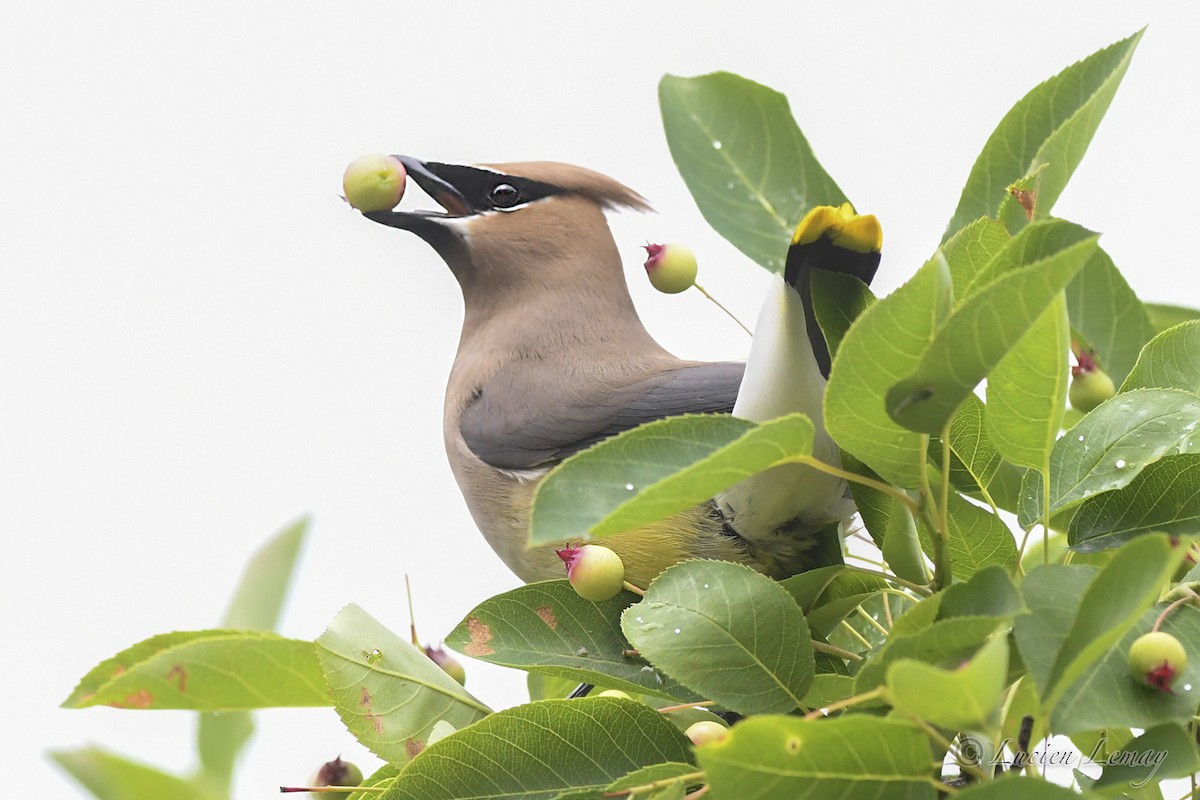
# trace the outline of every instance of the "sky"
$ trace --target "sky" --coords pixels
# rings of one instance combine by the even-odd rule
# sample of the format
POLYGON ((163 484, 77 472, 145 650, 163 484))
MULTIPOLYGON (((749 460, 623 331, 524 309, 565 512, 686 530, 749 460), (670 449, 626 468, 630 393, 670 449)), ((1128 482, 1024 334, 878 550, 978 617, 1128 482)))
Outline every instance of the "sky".
MULTIPOLYGON (((408 621, 403 576, 411 576, 418 627, 424 639, 439 640, 478 602, 518 584, 474 530, 445 461, 440 432, 442 394, 462 317, 457 285, 433 251, 412 235, 370 224, 339 198, 342 169, 361 153, 392 152, 458 163, 549 159, 578 163, 611 175, 650 198, 658 213, 612 218, 633 296, 650 331, 673 353, 700 360, 745 357, 746 335, 695 292, 668 297, 651 290, 640 267, 644 241, 686 241, 700 258, 700 283, 743 319, 754 319, 768 276, 707 228, 675 170, 662 133, 655 90, 661 75, 731 70, 783 91, 819 159, 861 211, 879 216, 886 241, 876 289, 884 294, 904 281, 935 248, 977 153, 1000 118, 1026 91, 1072 62, 1149 25, 1115 102, 1055 213, 1103 233, 1102 243, 1143 299, 1200 305, 1190 219, 1200 168, 1196 154, 1199 8, 1192 0, 1135 4, 1125 2, 697 3, 283 3, 10 3, 0 30, 0 497, 0 611, 5 639, 0 675, 6 690, 0 752, 22 767, 19 783, 60 798, 79 791, 45 760, 45 751, 93 742, 176 772, 193 768, 193 720, 186 712, 68 711, 57 707, 91 666, 153 633, 215 627, 246 559, 270 535, 304 514, 313 526, 280 627, 283 634, 312 640, 351 601, 403 634, 408 621)), ((378 763, 355 743, 330 709, 265 711, 237 781, 238 798, 271 797, 279 784, 305 782, 318 765, 339 753, 371 770, 378 763)), ((468 689, 497 709, 525 700, 523 674, 469 661, 468 689)))

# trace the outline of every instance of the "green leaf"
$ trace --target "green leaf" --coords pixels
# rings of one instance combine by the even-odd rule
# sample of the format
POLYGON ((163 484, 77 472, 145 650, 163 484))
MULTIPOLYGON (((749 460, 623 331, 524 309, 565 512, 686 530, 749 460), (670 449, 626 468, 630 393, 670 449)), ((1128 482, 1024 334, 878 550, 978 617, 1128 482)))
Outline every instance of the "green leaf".
POLYGON ((1108 762, 1096 784, 1097 789, 1108 786, 1117 787, 1141 786, 1150 782, 1186 777, 1200 769, 1200 760, 1191 734, 1178 724, 1164 724, 1148 730, 1117 752, 1109 755, 1108 762))
POLYGON ((1089 346, 1095 350, 1099 361, 1116 384, 1120 385, 1135 363, 1142 348, 1154 333, 1147 311, 1105 251, 1100 247, 1065 289, 1071 326, 1083 336, 1089 346))
POLYGON ((1002 250, 977 280, 986 280, 998 272, 1000 274, 956 308, 921 355, 919 366, 887 392, 887 406, 893 420, 910 429, 937 435, 963 401, 1033 325, 1097 247, 1097 235, 1066 221, 1052 220, 1029 225, 1002 250), (1008 268, 1010 260, 1019 266, 1008 268))
POLYGON ((566 698, 579 685, 580 681, 556 676, 541 672, 528 672, 527 677, 527 684, 530 700, 534 701, 546 699, 559 699, 566 698))
POLYGON ((1011 240, 1011 236, 1003 223, 987 217, 975 220, 961 229, 945 242, 942 249, 948 263, 957 303, 961 303, 968 298, 968 287, 980 288, 975 282, 977 277, 991 261, 1011 240))
POLYGON ((1085 592, 1099 570, 1095 567, 1078 565, 1044 564, 1032 569, 1021 584, 1022 598, 1031 613, 1015 618, 1013 629, 1019 651, 1026 666, 1035 683, 1040 696, 1045 697, 1050 688, 1050 680, 1055 661, 1070 630, 1085 592))
POLYGON ((835 356, 841 342, 852 323, 877 300, 867 285, 853 275, 818 269, 812 271, 811 276, 813 310, 831 356, 835 356))
POLYGON ((746 478, 779 464, 812 462, 813 426, 804 414, 794 414, 758 425, 723 414, 677 416, 646 424, 606 440, 564 461, 540 483, 534 497, 530 538, 532 544, 551 544, 582 535, 598 538, 644 526, 693 507, 746 478))
MULTIPOLYGON (((858 482, 850 482, 848 486, 865 528, 881 551, 892 572, 902 579, 921 584, 927 583, 929 579, 924 555, 922 551, 915 521, 911 512, 900 500, 891 494, 858 482)), ((852 456, 844 455, 843 460, 844 468, 875 480, 880 477, 852 456)))
POLYGON ((1041 176, 1050 165, 1043 163, 1035 167, 1027 174, 1008 186, 994 216, 1011 232, 1018 232, 1034 220, 1036 214, 1040 190, 1041 176))
POLYGON ((714 797, 753 800, 820 800, 837 797, 841 800, 877 800, 881 799, 932 800, 936 796, 931 767, 934 758, 925 734, 915 725, 903 720, 853 715, 819 720, 808 720, 783 716, 758 716, 737 723, 726 740, 698 749, 697 757, 708 778, 714 797))
POLYGON ((274 707, 323 706, 331 704, 311 642, 288 639, 270 633, 224 630, 167 633, 143 641, 105 661, 88 673, 62 705, 67 709, 103 705, 135 709, 185 709, 207 711, 227 711, 274 707))
POLYGON ((871 690, 884 683, 889 666, 902 659, 913 659, 941 666, 956 664, 969 657, 1001 626, 1008 622, 1004 616, 981 615, 977 616, 959 616, 939 620, 920 630, 910 632, 893 627, 891 635, 883 646, 871 654, 856 676, 856 692, 862 693, 871 690))
POLYGON ((405 762, 425 747, 436 723, 443 720, 459 730, 490 714, 490 709, 472 696, 421 651, 383 626, 358 606, 351 604, 342 610, 316 642, 317 650, 336 708, 345 725, 360 742, 386 761, 405 762))
POLYGON ((675 163, 706 221, 722 236, 757 263, 774 272, 782 272, 784 261, 795 227, 810 208, 817 205, 839 205, 848 199, 817 161, 807 141, 795 123, 786 98, 774 90, 726 71, 690 78, 665 75, 659 83, 659 100, 667 142, 675 163))
POLYGON ((1070 338, 1065 299, 1060 294, 990 373, 987 384, 986 424, 988 433, 998 452, 1012 463, 1043 471, 1061 428, 1065 409, 1069 372, 1067 360, 1070 338))
POLYGON ((679 762, 667 762, 638 769, 602 788, 587 790, 559 795, 555 800, 609 800, 614 797, 629 797, 633 800, 683 800, 687 787, 698 783, 696 778, 698 771, 694 764, 679 762), (631 795, 626 793, 635 787, 643 787, 651 783, 671 781, 676 778, 686 778, 678 782, 666 784, 662 787, 649 793, 641 792, 631 795))
POLYGON ((1173 546, 1166 536, 1154 535, 1140 538, 1125 545, 1095 577, 1084 594, 1079 610, 1051 668, 1042 697, 1046 708, 1052 708, 1067 688, 1110 649, 1155 600, 1182 560, 1186 547, 1173 546))
POLYGON ((806 615, 812 634, 819 638, 829 637, 840 623, 858 607, 880 596, 878 591, 886 585, 877 578, 850 573, 842 573, 823 594, 819 602, 806 615))
POLYGON ((1144 308, 1150 320, 1152 330, 1155 336, 1170 328, 1188 321, 1200 319, 1200 309, 1191 308, 1166 304, 1150 303, 1143 303, 1144 308))
POLYGON ((1200 697, 1200 612, 1186 607, 1177 609, 1164 620, 1161 629, 1177 637, 1189 655, 1188 664, 1170 694, 1149 688, 1131 676, 1128 663, 1128 652, 1134 640, 1150 630, 1166 604, 1159 604, 1143 612, 1133 627, 1077 680, 1065 690, 1049 719, 1052 729, 1065 734, 1130 726, 1145 729, 1168 722, 1185 723, 1192 718, 1200 697))
POLYGON ((919 661, 903 659, 892 664, 887 673, 887 686, 893 706, 902 712, 938 726, 954 729, 993 729, 998 725, 1000 709, 1008 673, 1008 647, 1006 636, 996 635, 967 662, 952 669, 945 669, 919 661))
POLYGON ((308 533, 310 518, 304 517, 282 530, 257 550, 245 567, 222 623, 224 628, 261 631, 271 631, 275 629, 289 587, 300 549, 308 533))
POLYGON ((222 714, 204 712, 199 715, 197 723, 197 749, 200 760, 200 771, 196 778, 214 797, 227 798, 231 797, 231 784, 237 761, 255 731, 253 715, 249 712, 230 712, 222 714))
POLYGON ((907 488, 917 488, 924 477, 925 450, 921 436, 900 426, 888 416, 884 401, 888 389, 916 369, 921 355, 935 335, 952 304, 949 270, 944 258, 939 254, 924 265, 907 283, 863 312, 849 329, 834 358, 824 406, 826 426, 838 444, 891 483, 907 488))
MULTIPOLYGON (((1003 459, 985 430, 985 404, 972 393, 951 418, 948 439, 952 454, 950 474, 951 482, 961 490, 970 491, 979 488, 986 490, 1001 467, 1003 459)), ((931 442, 931 457, 935 463, 940 463, 940 442, 931 442)))
POLYGON ((883 537, 882 556, 894 574, 902 579, 919 584, 929 583, 930 577, 918 534, 916 521, 907 507, 896 497, 886 496, 887 521, 883 537))
MULTIPOLYGON (((307 535, 310 522, 307 516, 288 526, 259 548, 245 567, 221 627, 265 631, 274 631, 289 588, 300 548, 307 535)), ((198 720, 197 745, 203 777, 221 797, 228 797, 234 768, 237 759, 255 729, 252 717, 247 712, 232 712, 221 714, 201 714, 198 720)))
POLYGON ((146 765, 134 762, 95 746, 77 749, 52 751, 48 756, 99 800, 139 800, 143 798, 170 798, 174 800, 211 800, 203 790, 191 782, 146 765))
MULTIPOLYGON (((954 796, 956 800, 1012 800, 1016 798, 1023 800, 1079 800, 1080 795, 1068 788, 1058 786, 1046 780, 1032 779, 1010 773, 1005 777, 972 786, 954 796)), ((1086 795, 1083 797, 1094 797, 1094 795, 1086 795)))
POLYGON ((1125 488, 1090 498, 1081 505, 1072 518, 1068 531, 1068 540, 1074 549, 1085 552, 1109 548, 1154 531, 1180 536, 1200 533, 1200 454, 1190 453, 1165 457, 1147 466, 1125 488))
POLYGON ((460 798, 486 798, 490 800, 550 800, 565 792, 601 789, 637 769, 666 762, 688 762, 692 759, 688 740, 660 713, 640 703, 616 698, 599 697, 570 700, 543 700, 498 712, 430 746, 404 769, 382 800, 456 800, 460 798))
POLYGON ((815 670, 808 623, 789 593, 774 581, 743 566, 721 561, 689 561, 667 569, 651 584, 642 601, 628 608, 622 616, 622 629, 635 648, 661 670, 698 693, 742 714, 790 711, 800 707, 815 670))
POLYGON ((1047 216, 1082 158, 1122 79, 1141 36, 1141 31, 1073 65, 1033 89, 1008 112, 987 141, 968 178, 958 205, 947 227, 945 239, 978 217, 991 215, 1008 187, 1043 164, 1047 164, 1040 181, 1036 213, 1039 218, 1047 216))
POLYGON ((854 692, 855 679, 851 676, 847 675, 827 673, 818 673, 804 699, 807 706, 811 708, 824 708, 834 702, 839 701, 851 696, 854 692))
POLYGON ((488 599, 472 610, 446 638, 447 645, 468 656, 493 663, 623 690, 630 693, 645 693, 688 701, 701 699, 641 659, 624 655, 631 647, 620 628, 620 613, 637 598, 627 592, 607 601, 596 603, 580 598, 565 579, 527 585, 488 599))
POLYGON ((806 613, 815 607, 825 593, 839 576, 846 574, 846 567, 842 565, 832 565, 809 570, 790 577, 778 583, 791 594, 794 600, 801 608, 806 613))
POLYGON ((948 548, 953 566, 953 574, 957 580, 967 579, 980 570, 990 565, 997 565, 1009 571, 1015 567, 1017 559, 1017 549, 1011 532, 1000 518, 986 509, 969 502, 956 493, 951 493, 947 502, 949 538, 948 548))
MULTIPOLYGON (((1098 406, 1056 442, 1050 457, 1050 515, 1055 515, 1091 497, 1127 486, 1150 464, 1169 454, 1188 449, 1200 422, 1200 397, 1188 392, 1172 389, 1143 389, 1123 393, 1098 406)), ((1028 491, 1028 507, 1022 510, 1021 522, 1035 522, 1043 516, 1041 481, 1037 478, 1028 491)))
POLYGON ((1178 388, 1193 392, 1200 391, 1200 319, 1180 324, 1157 335, 1142 350, 1134 367, 1121 386, 1122 392, 1138 388, 1178 388))
POLYGON ((948 619, 954 617, 988 616, 1000 618, 1008 618, 1027 612, 1020 594, 1005 569, 995 566, 988 566, 978 571, 967 580, 953 584, 945 590, 942 601, 938 609, 938 619, 948 619))
MULTIPOLYGON (((399 763, 385 763, 378 769, 363 781, 359 788, 390 789, 398 777, 400 770, 406 765, 399 763)), ((374 800, 380 795, 375 791, 357 791, 351 793, 345 800, 374 800)))

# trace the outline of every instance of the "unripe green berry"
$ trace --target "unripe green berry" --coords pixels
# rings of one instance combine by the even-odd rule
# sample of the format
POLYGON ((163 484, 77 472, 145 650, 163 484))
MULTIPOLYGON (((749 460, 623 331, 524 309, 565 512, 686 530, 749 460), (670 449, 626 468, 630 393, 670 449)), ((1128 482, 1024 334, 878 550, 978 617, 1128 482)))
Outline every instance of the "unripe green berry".
POLYGON ((1187 653, 1177 638, 1165 631, 1153 631, 1140 637, 1131 645, 1128 656, 1130 669, 1133 676, 1145 685, 1172 694, 1171 688, 1187 666, 1187 653))
POLYGON ((684 733, 695 746, 703 746, 723 741, 729 736, 729 729, 719 722, 712 720, 704 720, 691 724, 684 733))
MULTIPOLYGON (((341 760, 340 756, 332 761, 326 763, 320 768, 314 781, 315 787, 336 786, 360 786, 363 780, 363 774, 360 768, 352 763, 341 760)), ((320 797, 341 800, 350 796, 351 792, 321 792, 320 797)))
POLYGON ((1115 395, 1115 386, 1111 378, 1100 369, 1088 372, 1083 372, 1074 377, 1069 388, 1069 399, 1073 408, 1084 413, 1091 411, 1102 403, 1115 395))
POLYGON ((680 293, 694 285, 698 270, 696 257, 688 247, 677 243, 663 244, 648 244, 643 247, 649 255, 644 265, 651 283, 658 290, 665 293, 680 293))
POLYGON ((1112 380, 1099 366, 1094 358, 1094 351, 1089 351, 1073 345, 1078 365, 1071 367, 1072 378, 1068 396, 1072 407, 1081 412, 1087 413, 1115 395, 1116 389, 1112 380))
POLYGON ((398 205, 404 193, 407 175, 403 164, 391 155, 364 155, 350 163, 343 174, 343 187, 345 198, 351 206, 361 211, 390 211, 398 205))
POLYGON ((600 697, 610 697, 630 700, 634 699, 629 694, 623 691, 614 689, 607 689, 600 692, 595 696, 600 697))
POLYGON ((1189 546, 1184 558, 1173 577, 1173 581, 1178 582, 1183 581, 1186 576, 1196 565, 1200 560, 1200 542, 1192 542, 1189 546))
POLYGON ((565 564, 569 581, 577 594, 586 599, 596 602, 603 602, 618 595, 624 586, 624 570, 623 563, 618 555, 606 546, 588 544, 581 547, 569 547, 556 551, 565 564))
POLYGON ((434 648, 427 645, 423 650, 427 656, 448 675, 461 685, 465 685, 466 678, 465 669, 461 663, 441 647, 434 648))

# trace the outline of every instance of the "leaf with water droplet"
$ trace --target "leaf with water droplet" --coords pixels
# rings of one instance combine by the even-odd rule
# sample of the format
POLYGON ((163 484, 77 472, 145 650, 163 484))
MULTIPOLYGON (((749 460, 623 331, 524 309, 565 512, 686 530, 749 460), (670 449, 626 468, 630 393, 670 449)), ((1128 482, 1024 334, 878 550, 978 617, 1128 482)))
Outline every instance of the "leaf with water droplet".
POLYGON ((785 96, 765 86, 725 71, 692 78, 665 75, 659 85, 659 99, 664 130, 671 154, 702 215, 715 230, 754 261, 772 272, 781 272, 794 229, 809 209, 820 204, 838 205, 848 199, 816 159, 812 149, 793 118, 785 96))
POLYGON ((639 623, 646 619, 642 603, 634 604, 636 596, 626 591, 611 600, 595 603, 579 597, 565 579, 527 584, 484 601, 469 612, 463 620, 446 638, 446 644, 462 653, 486 662, 626 691, 631 694, 650 694, 680 701, 696 700, 698 696, 673 681, 663 684, 645 671, 646 660, 629 653, 631 645, 621 630, 620 615, 628 606, 638 610, 639 623))
POLYGON ((1178 388, 1194 392, 1200 391, 1200 320, 1191 320, 1162 332, 1144 346, 1134 367, 1121 386, 1122 391, 1138 388, 1178 388))
POLYGON ((1179 536, 1200 534, 1200 454, 1187 454, 1166 456, 1144 467, 1135 478, 1122 488, 1092 497, 1084 502, 1072 517, 1068 531, 1068 541, 1077 550, 1087 552, 1114 547, 1136 537, 1155 532, 1162 532, 1179 536))
MULTIPOLYGON (((1064 436, 1056 442, 1050 456, 1050 515, 1054 516, 1095 495, 1126 486, 1148 465, 1169 454, 1186 451, 1189 433, 1200 423, 1200 396, 1177 389, 1140 389, 1121 394, 1097 407, 1072 428, 1073 436, 1064 436)), ((1024 528, 1036 524, 1042 517, 1042 495, 1040 478, 1030 475, 1030 493, 1021 504, 1019 522, 1024 528)))
POLYGON ((736 563, 713 561, 688 561, 665 570, 647 589, 646 601, 633 606, 622 616, 622 627, 634 647, 662 671, 702 695, 740 713, 784 713, 798 708, 813 676, 815 665, 808 623, 790 594, 776 582, 736 563), (646 630, 651 623, 635 624, 638 616, 657 623, 655 630, 646 630), (719 590, 702 592, 699 587, 707 582, 719 590))

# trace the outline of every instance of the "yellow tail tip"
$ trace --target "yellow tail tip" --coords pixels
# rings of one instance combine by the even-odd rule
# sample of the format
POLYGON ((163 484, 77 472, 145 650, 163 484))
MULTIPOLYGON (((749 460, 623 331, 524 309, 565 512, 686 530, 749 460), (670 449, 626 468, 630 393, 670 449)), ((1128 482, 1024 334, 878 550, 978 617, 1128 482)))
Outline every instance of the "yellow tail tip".
POLYGON ((851 204, 847 202, 838 207, 828 206, 818 206, 811 209, 796 227, 792 240, 792 245, 812 243, 827 236, 835 245, 858 253, 880 252, 882 247, 882 229, 875 215, 858 215, 851 204))

